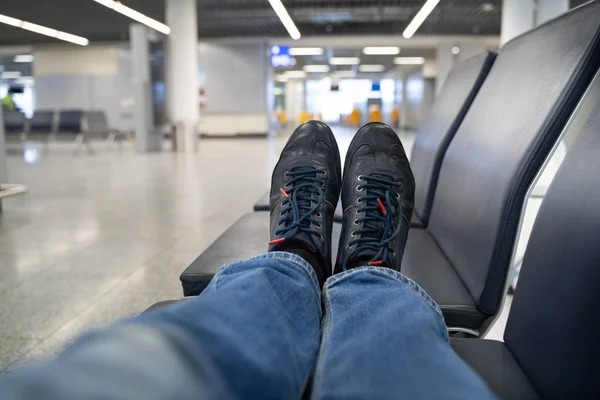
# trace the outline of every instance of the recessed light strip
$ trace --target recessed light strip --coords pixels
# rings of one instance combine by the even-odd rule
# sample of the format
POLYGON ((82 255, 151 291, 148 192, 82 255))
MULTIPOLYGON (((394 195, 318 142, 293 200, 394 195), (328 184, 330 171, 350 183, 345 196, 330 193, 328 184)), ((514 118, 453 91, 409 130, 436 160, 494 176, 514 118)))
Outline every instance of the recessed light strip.
POLYGON ((278 16, 284 26, 292 39, 296 40, 300 39, 301 35, 286 9, 282 4, 281 0, 269 0, 270 5, 278 16))
POLYGON ((397 65, 419 65, 424 64, 426 58, 422 57, 396 57, 393 62, 397 65))
POLYGON ((333 65, 356 65, 360 64, 360 58, 358 57, 333 57, 329 59, 330 64, 333 65))
POLYGON ((381 72, 385 71, 385 67, 384 65, 376 64, 368 65, 370 64, 363 64, 358 67, 359 72, 381 72))
POLYGON ((323 48, 317 47, 294 47, 289 50, 290 55, 295 56, 305 56, 322 55, 324 52, 323 48))
POLYGON ((404 31, 402 36, 407 39, 411 38, 421 25, 427 17, 433 10, 439 2, 441 0, 428 0, 419 11, 412 20, 404 31))
POLYGON ((330 68, 329 65, 305 65, 303 69, 305 72, 312 73, 324 73, 329 72, 330 68))
POLYGON ((363 54, 368 55, 396 55, 400 53, 400 48, 398 47, 367 47, 363 48, 363 54))
POLYGON ((129 7, 128 7, 117 1, 111 0, 93 0, 98 3, 103 5, 132 19, 145 25, 153 29, 166 35, 170 35, 171 31, 170 27, 143 14, 129 7))
POLYGON ((18 55, 14 57, 14 62, 19 63, 30 63, 34 61, 34 56, 29 54, 21 54, 23 55, 18 55))
POLYGON ((51 28, 21 20, 0 14, 0 23, 6 24, 40 34, 62 40, 83 46, 87 46, 89 44, 89 40, 83 37, 56 30, 56 29, 51 28))

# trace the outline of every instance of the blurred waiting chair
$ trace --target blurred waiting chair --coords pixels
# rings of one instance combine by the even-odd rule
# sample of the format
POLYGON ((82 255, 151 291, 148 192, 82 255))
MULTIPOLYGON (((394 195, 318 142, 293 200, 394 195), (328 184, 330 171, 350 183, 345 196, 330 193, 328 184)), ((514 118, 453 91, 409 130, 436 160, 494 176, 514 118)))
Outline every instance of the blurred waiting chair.
POLYGON ((99 137, 106 138, 106 141, 110 147, 116 142, 122 147, 122 141, 126 138, 126 134, 110 127, 107 120, 106 114, 102 111, 87 111, 85 114, 85 121, 86 125, 85 134, 89 137, 99 137))
POLYGON ((40 139, 44 142, 46 151, 47 150, 50 137, 55 131, 55 112, 51 110, 37 110, 29 121, 27 131, 26 129, 27 139, 40 139))
POLYGON ((62 110, 59 112, 58 123, 58 127, 56 134, 57 139, 63 139, 75 136, 75 141, 77 146, 75 152, 78 153, 85 144, 88 148, 88 152, 93 152, 93 149, 89 140, 83 129, 83 118, 84 112, 81 110, 74 109, 72 110, 62 110))
POLYGON ((23 139, 26 131, 26 118, 24 114, 18 111, 11 111, 4 109, 3 114, 4 130, 7 138, 16 138, 23 139))

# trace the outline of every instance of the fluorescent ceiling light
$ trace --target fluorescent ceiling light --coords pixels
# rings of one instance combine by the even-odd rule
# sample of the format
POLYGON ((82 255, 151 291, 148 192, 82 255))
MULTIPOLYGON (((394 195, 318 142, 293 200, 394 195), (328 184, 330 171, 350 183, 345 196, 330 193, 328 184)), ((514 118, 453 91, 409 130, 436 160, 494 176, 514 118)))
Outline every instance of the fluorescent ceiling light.
POLYGON ((286 71, 285 74, 287 77, 292 79, 297 78, 305 78, 307 75, 308 74, 304 71, 303 71, 293 70, 295 71, 289 70, 291 71, 286 71))
POLYGON ((166 35, 170 35, 171 30, 168 26, 149 17, 133 9, 128 7, 117 1, 111 0, 93 0, 98 3, 103 5, 151 28, 166 35))
POLYGON ((0 14, 0 23, 4 23, 13 26, 58 39, 83 46, 87 46, 89 44, 89 40, 85 38, 56 30, 51 28, 6 16, 0 14))
POLYGON ((360 64, 360 58, 358 57, 333 57, 329 59, 330 64, 333 65, 356 65, 360 64))
POLYGON ((32 55, 25 54, 23 55, 18 55, 14 57, 14 62, 19 63, 29 63, 34 61, 34 56, 32 55))
POLYGON ((356 72, 352 70, 348 70, 346 71, 336 71, 332 73, 332 76, 335 78, 353 78, 356 76, 356 72))
POLYGON ((305 72, 314 73, 324 73, 329 72, 330 69, 328 65, 307 65, 303 68, 305 72))
POLYGON ((278 82, 287 82, 289 80, 289 76, 284 74, 278 74, 280 75, 276 75, 275 80, 278 82))
POLYGON ((396 55, 400 53, 400 48, 398 47, 367 47, 363 48, 363 54, 368 55, 396 55))
POLYGON ((24 21, 21 25, 21 28, 27 30, 44 35, 48 36, 55 37, 59 34, 57 30, 40 25, 24 21))
POLYGON ((21 72, 17 71, 5 71, 1 73, 0 76, 3 79, 16 79, 21 77, 21 72))
POLYGON ((422 57, 397 57, 394 59, 394 63, 398 65, 417 65, 424 64, 426 58, 422 57))
POLYGON ((322 55, 324 51, 323 48, 315 47, 297 47, 293 48, 290 48, 290 52, 289 50, 290 55, 295 56, 305 56, 318 55, 322 55))
POLYGON ((281 0, 268 0, 271 6, 277 15, 288 32, 291 38, 295 40, 300 39, 301 35, 286 9, 281 2, 281 0))
POLYGON ((406 28, 403 33, 403 37, 407 39, 411 38, 423 22, 436 6, 440 0, 427 0, 427 1, 406 28))
POLYGON ((368 65, 364 64, 366 65, 359 65, 358 69, 360 73, 361 72, 382 72, 385 70, 385 66, 383 65, 368 65))
POLYGON ((17 27, 21 27, 22 21, 21 20, 10 17, 3 15, 0 14, 0 23, 2 23, 10 25, 17 27))

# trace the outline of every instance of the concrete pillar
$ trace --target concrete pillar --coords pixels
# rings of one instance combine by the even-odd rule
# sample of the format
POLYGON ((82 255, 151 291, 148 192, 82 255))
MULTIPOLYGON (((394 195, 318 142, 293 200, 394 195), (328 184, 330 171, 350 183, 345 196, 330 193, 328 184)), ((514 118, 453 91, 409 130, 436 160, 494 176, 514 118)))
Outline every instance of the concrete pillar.
POLYGON ((534 24, 535 16, 534 17, 535 7, 534 0, 503 0, 502 8, 501 31, 501 46, 513 38, 533 28, 534 24))
MULTIPOLYGON (((3 111, 0 105, 0 184, 7 183, 8 178, 7 173, 6 155, 5 142, 5 137, 3 117, 3 111)), ((0 212, 1 210, 1 203, 0 205, 0 212)))
POLYGON ((401 97, 400 118, 400 127, 402 130, 406 130, 408 126, 408 116, 409 112, 408 103, 408 93, 407 89, 408 85, 408 73, 405 71, 403 71, 401 77, 401 93, 402 93, 401 97))
POLYGON ((300 112, 306 109, 306 105, 305 84, 304 80, 290 79, 286 84, 286 101, 285 103, 289 126, 294 126, 298 124, 300 112))
POLYGON ((144 152, 157 151, 161 149, 162 139, 159 134, 155 131, 153 124, 152 105, 152 96, 150 76, 150 62, 148 32, 148 28, 141 24, 135 23, 130 25, 130 33, 132 64, 132 83, 134 106, 133 117, 134 121, 135 141, 135 147, 138 152, 144 152))
POLYGON ((199 118, 199 83, 198 76, 199 72, 198 57, 199 49, 198 45, 197 8, 196 0, 166 0, 166 23, 171 29, 171 34, 167 37, 166 58, 167 83, 166 88, 167 111, 170 121, 178 127, 177 148, 181 151, 191 152, 195 151, 197 142, 196 128, 199 118))

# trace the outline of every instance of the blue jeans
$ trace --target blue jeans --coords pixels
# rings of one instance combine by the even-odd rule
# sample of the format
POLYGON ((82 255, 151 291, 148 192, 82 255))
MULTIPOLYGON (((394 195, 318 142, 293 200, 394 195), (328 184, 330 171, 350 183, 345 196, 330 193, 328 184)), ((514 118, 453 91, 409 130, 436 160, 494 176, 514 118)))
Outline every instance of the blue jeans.
POLYGON ((437 305, 419 286, 396 271, 377 267, 360 267, 328 278, 322 293, 312 267, 300 257, 289 253, 273 252, 245 261, 235 261, 225 266, 200 296, 120 322, 108 328, 83 336, 50 363, 4 377, 0 382, 0 398, 86 399, 90 398, 133 399, 195 399, 199 398, 300 399, 307 389, 315 399, 343 398, 368 399, 484 399, 495 397, 482 381, 451 349, 442 315, 437 305))

